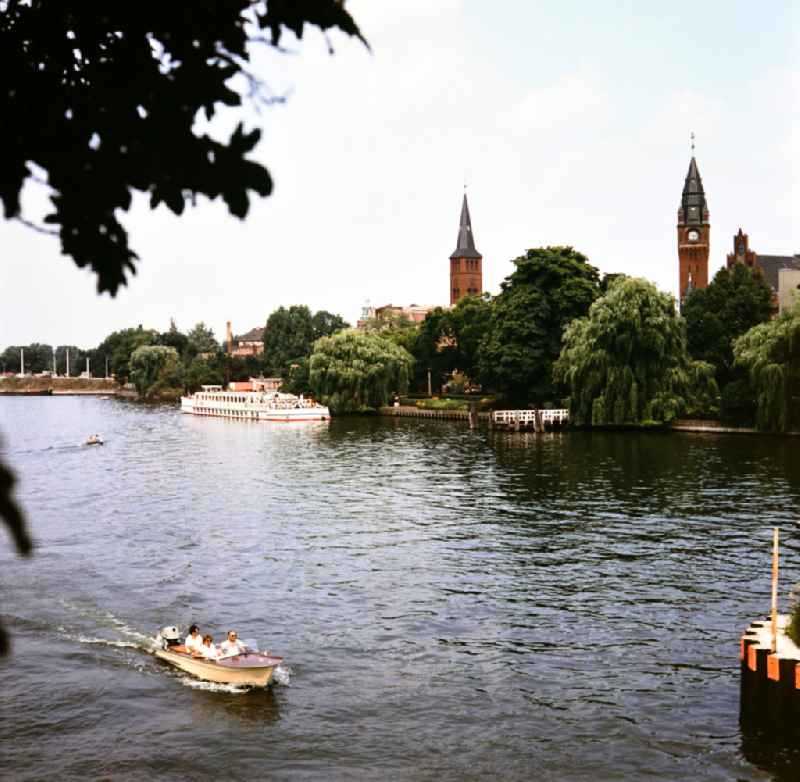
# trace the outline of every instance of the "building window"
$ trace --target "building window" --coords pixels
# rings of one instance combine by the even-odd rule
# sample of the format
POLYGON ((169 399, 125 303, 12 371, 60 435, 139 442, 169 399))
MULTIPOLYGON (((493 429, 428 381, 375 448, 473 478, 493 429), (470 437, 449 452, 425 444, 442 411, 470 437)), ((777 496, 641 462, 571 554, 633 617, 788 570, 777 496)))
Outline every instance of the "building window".
POLYGON ((460 289, 458 288, 453 288, 452 290, 453 296, 454 298, 458 298, 460 294, 460 289))

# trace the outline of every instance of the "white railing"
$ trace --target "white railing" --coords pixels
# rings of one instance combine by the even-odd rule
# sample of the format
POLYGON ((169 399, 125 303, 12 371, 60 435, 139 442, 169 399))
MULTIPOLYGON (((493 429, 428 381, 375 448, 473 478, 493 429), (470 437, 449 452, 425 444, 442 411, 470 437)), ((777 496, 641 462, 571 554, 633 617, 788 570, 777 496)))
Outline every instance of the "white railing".
POLYGON ((527 409, 525 410, 502 410, 494 411, 493 416, 494 422, 498 424, 515 424, 518 422, 522 425, 535 423, 537 413, 540 414, 542 423, 562 423, 568 421, 570 412, 566 409, 547 409, 537 410, 527 409))

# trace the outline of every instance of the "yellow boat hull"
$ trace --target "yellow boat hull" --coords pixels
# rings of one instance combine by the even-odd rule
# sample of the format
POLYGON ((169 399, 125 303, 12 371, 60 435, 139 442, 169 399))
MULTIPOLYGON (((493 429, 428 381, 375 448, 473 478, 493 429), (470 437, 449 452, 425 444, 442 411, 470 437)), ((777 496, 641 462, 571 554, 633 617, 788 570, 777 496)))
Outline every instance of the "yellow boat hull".
POLYGON ((258 653, 248 653, 215 661, 195 658, 185 653, 175 652, 165 649, 159 649, 154 652, 155 656, 200 679, 211 682, 241 686, 266 687, 272 679, 275 668, 280 664, 282 658, 269 656, 258 653))

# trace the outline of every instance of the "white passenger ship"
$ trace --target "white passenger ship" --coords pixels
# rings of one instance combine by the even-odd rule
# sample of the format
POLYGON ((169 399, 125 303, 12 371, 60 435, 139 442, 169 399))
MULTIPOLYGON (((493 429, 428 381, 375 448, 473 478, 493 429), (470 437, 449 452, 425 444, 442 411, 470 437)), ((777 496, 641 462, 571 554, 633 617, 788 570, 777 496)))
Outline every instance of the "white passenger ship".
POLYGON ((304 421, 324 421, 330 419, 330 413, 328 408, 302 396, 282 393, 267 388, 263 381, 252 379, 249 384, 241 383, 230 383, 231 389, 226 391, 220 385, 203 385, 201 390, 190 396, 181 398, 181 411, 188 414, 225 417, 243 420, 287 422, 304 421), (243 389, 247 384, 251 388, 243 389))

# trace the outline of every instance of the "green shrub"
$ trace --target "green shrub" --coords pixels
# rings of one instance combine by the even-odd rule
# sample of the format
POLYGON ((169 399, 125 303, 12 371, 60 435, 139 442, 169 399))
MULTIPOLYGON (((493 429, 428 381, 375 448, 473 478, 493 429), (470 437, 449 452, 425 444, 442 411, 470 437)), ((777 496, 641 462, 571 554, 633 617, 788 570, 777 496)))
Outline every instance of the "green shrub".
POLYGON ((419 409, 430 410, 469 410, 469 403, 464 401, 452 399, 438 399, 432 398, 430 399, 417 400, 416 405, 419 409))

